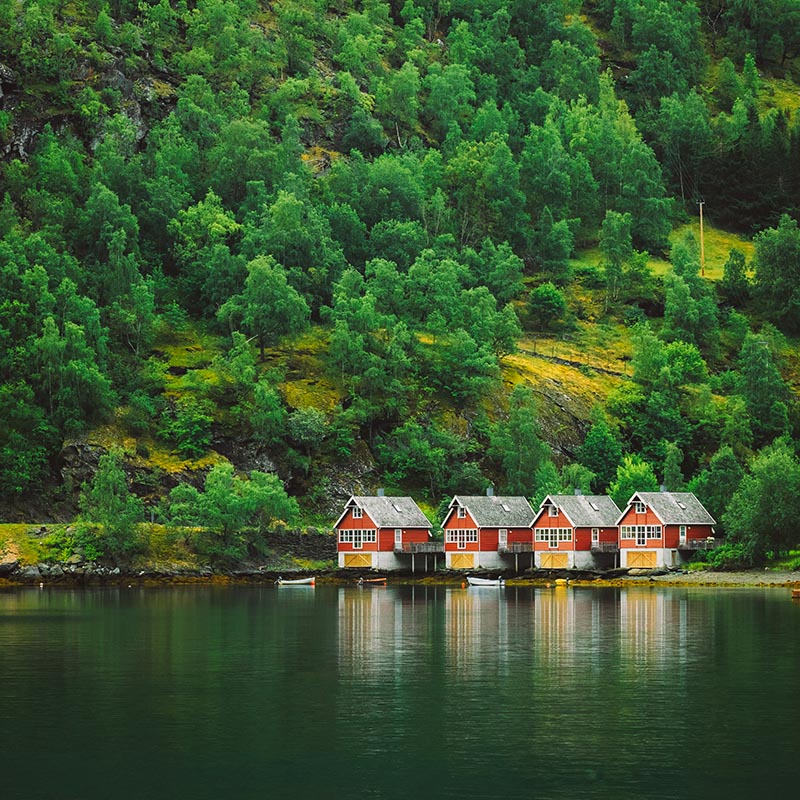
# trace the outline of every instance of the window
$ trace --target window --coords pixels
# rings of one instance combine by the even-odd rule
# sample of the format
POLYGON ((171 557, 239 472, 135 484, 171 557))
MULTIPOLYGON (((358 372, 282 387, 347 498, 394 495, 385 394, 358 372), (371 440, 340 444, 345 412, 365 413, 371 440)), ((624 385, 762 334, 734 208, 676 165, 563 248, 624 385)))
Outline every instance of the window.
POLYGON ((599 528, 592 528, 591 531, 591 540, 594 544, 595 543, 599 542, 599 528))
POLYGON ((635 504, 635 513, 642 514, 646 513, 646 506, 644 502, 637 501, 635 504))
POLYGON ((457 513, 457 517, 460 519, 466 518, 466 509, 463 507, 459 506, 458 509, 457 513))
POLYGON ((361 549, 364 542, 372 543, 376 542, 376 529, 370 529, 364 530, 362 529, 344 529, 339 531, 339 542, 352 544, 353 549, 361 549))
POLYGON ((478 540, 478 533, 477 529, 450 529, 446 531, 445 541, 449 543, 457 543, 459 549, 465 549, 467 543, 476 543, 478 540))
POLYGON ((550 505, 549 507, 548 505, 548 513, 550 517, 557 517, 559 512, 558 507, 554 505, 550 505))
POLYGON ((652 539, 661 538, 661 525, 654 525, 646 526, 640 525, 638 526, 621 526, 621 530, 620 535, 622 539, 636 539, 638 544, 644 544, 647 539, 652 539))
POLYGON ((361 519, 363 515, 363 510, 359 507, 355 506, 357 507, 353 507, 352 511, 352 515, 354 519, 361 519))
POLYGON ((551 548, 557 548, 559 542, 572 542, 572 528, 536 528, 536 541, 548 543, 551 548))

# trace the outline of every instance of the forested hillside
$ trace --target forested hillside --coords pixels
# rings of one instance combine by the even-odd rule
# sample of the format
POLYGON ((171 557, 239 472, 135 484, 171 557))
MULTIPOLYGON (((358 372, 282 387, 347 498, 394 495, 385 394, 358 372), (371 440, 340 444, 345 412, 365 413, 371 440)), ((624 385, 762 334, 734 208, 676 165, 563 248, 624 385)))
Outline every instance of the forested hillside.
POLYGON ((453 492, 499 491, 539 499, 551 491, 608 491, 623 504, 633 489, 692 488, 751 560, 793 544, 792 521, 800 517, 800 465, 797 460, 800 308, 800 86, 800 0, 600 0, 582 3, 569 0, 197 0, 0 0, 0 507, 7 518, 34 520, 97 513, 112 494, 131 517, 208 524, 212 496, 238 496, 249 509, 237 523, 328 519, 349 492, 402 491, 435 506, 453 492))

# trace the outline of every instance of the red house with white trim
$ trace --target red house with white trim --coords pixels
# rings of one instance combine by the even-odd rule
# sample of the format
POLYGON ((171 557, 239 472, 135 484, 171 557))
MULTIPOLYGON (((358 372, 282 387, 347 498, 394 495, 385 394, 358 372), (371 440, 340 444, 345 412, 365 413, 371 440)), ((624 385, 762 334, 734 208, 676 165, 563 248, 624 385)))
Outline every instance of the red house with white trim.
POLYGON ((569 568, 590 569, 596 567, 601 553, 616 553, 618 549, 618 531, 617 522, 621 511, 610 497, 603 495, 575 495, 549 495, 543 500, 532 524, 534 537, 535 563, 537 567, 545 569, 562 569, 569 568))
POLYGON ((489 495, 484 496, 454 496, 442 525, 444 535, 445 567, 457 569, 492 568, 504 569, 514 565, 518 568, 519 553, 532 553, 533 548, 531 523, 535 513, 525 497, 504 497, 489 495), (507 560, 510 555, 514 560, 514 564, 507 560))
POLYGON ((385 570, 415 568, 422 565, 428 566, 428 555, 433 554, 431 564, 435 565, 436 553, 442 551, 442 543, 431 541, 431 524, 411 497, 361 496, 352 496, 348 501, 342 514, 333 526, 336 534, 339 567, 355 567, 381 569, 385 570))
POLYGON ((631 568, 660 568, 679 565, 681 552, 707 548, 709 540, 713 539, 715 521, 693 493, 662 492, 637 492, 633 494, 618 521, 620 536, 620 566, 631 568))

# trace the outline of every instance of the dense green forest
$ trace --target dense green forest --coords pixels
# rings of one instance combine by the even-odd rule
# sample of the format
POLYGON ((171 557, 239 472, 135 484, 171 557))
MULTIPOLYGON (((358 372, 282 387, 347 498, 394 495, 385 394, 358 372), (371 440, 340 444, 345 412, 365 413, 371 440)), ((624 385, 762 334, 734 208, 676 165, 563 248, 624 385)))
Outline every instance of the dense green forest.
POLYGON ((348 492, 385 486, 436 504, 452 493, 505 492, 539 499, 551 491, 607 491, 623 504, 633 489, 694 490, 749 561, 794 545, 800 500, 797 336, 800 332, 800 86, 800 0, 541 0, 158 0, 0 0, 0 491, 6 515, 87 514, 206 523, 217 513, 221 525, 327 519, 348 492), (65 444, 102 443, 101 471, 83 490, 62 468, 65 444), (709 274, 694 225, 701 207, 708 226, 731 233, 716 274, 709 274), (567 361, 576 380, 555 397, 540 386, 567 361), (578 411, 555 418, 580 382, 587 392, 578 411), (538 383, 523 367, 549 355, 538 383), (615 368, 601 368, 597 351, 619 354, 615 368))

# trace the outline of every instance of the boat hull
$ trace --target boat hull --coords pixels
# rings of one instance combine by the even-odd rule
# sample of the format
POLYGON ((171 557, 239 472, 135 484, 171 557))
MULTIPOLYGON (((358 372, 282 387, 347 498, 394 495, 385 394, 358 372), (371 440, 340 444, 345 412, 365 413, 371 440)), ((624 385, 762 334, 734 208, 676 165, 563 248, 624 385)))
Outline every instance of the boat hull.
POLYGON ((494 579, 481 578, 469 576, 467 576, 467 581, 470 586, 481 587, 500 587, 504 586, 505 582, 502 578, 494 579))
POLYGON ((290 580, 279 578, 275 581, 275 584, 281 586, 315 586, 315 577, 311 577, 312 578, 294 579, 290 580))

